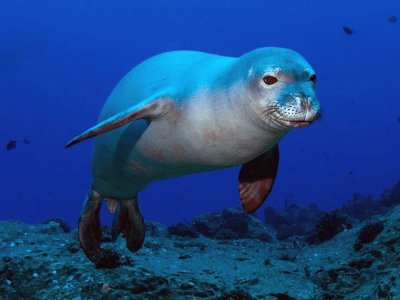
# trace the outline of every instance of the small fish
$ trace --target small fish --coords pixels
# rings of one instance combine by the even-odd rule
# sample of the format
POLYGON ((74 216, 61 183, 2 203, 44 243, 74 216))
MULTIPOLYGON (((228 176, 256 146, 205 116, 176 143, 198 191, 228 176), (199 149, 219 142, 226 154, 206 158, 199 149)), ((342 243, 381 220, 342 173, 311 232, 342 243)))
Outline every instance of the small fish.
POLYGON ((17 141, 11 140, 10 140, 6 146, 6 148, 8 151, 12 150, 16 148, 16 145, 17 141))
POLYGON ((386 20, 390 23, 394 23, 398 21, 396 20, 398 20, 396 16, 391 16, 386 20))
POLYGON ((342 28, 344 32, 348 35, 352 35, 353 34, 353 30, 350 28, 346 26, 343 26, 342 28))
POLYGON ((400 124, 400 116, 399 117, 398 115, 397 120, 400 124))
POLYGON ((23 141, 24 144, 31 144, 30 140, 26 138, 24 138, 23 141))
POLYGON ((353 171, 349 171, 348 173, 349 175, 353 175, 355 173, 353 171))

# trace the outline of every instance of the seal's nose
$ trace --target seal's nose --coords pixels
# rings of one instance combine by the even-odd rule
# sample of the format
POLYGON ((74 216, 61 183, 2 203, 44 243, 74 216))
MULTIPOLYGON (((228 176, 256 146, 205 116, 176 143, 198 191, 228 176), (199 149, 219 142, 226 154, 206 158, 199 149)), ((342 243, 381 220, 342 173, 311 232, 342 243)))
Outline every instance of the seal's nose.
POLYGON ((294 99, 298 108, 299 109, 303 112, 307 112, 311 110, 311 105, 312 107, 311 101, 312 101, 310 97, 306 97, 305 95, 297 95, 293 97, 295 98, 294 99))
POLYGON ((319 104, 317 100, 314 98, 306 98, 308 99, 303 99, 302 105, 302 109, 305 111, 306 115, 306 120, 313 121, 319 118, 321 113, 321 109, 319 104))
POLYGON ((318 118, 320 114, 320 106, 318 102, 315 97, 303 95, 296 95, 294 98, 295 101, 299 110, 304 116, 305 120, 310 121, 312 121, 318 118))

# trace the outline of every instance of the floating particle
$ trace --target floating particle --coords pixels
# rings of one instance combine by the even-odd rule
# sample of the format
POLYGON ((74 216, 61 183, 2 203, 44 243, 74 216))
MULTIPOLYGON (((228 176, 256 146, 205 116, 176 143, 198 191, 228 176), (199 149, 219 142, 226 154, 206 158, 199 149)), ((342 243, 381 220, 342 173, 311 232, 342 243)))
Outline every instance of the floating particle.
POLYGON ((388 22, 393 23, 397 22, 397 20, 398 20, 396 16, 390 16, 387 20, 388 22))
POLYGON ((16 148, 16 145, 17 141, 11 140, 10 140, 6 146, 6 148, 8 151, 12 150, 16 148))
POLYGON ((348 35, 352 35, 353 34, 353 30, 350 28, 346 26, 343 26, 342 28, 344 32, 348 35))
POLYGON ((25 138, 23 140, 24 145, 25 144, 30 144, 31 143, 29 139, 25 138))

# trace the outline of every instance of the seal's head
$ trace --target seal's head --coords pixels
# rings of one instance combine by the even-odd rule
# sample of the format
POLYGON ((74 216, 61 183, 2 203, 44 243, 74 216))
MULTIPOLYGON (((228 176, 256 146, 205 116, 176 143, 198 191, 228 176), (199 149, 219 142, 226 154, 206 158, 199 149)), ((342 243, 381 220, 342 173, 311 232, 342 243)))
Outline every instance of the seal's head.
POLYGON ((247 63, 244 64, 247 70, 246 79, 248 90, 247 97, 249 97, 251 110, 256 114, 256 118, 268 126, 278 130, 286 130, 292 128, 304 127, 309 125, 320 116, 320 106, 316 96, 316 75, 314 71, 304 58, 300 55, 292 50, 280 48, 261 48, 246 54, 239 59, 247 63))

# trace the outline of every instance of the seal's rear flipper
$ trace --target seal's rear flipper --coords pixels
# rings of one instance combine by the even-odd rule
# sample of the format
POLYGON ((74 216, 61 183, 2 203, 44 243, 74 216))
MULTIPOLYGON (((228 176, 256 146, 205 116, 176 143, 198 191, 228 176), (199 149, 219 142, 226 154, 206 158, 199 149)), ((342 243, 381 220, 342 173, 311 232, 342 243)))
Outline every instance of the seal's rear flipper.
POLYGON ((150 100, 146 100, 99 123, 99 124, 89 129, 77 136, 66 144, 64 148, 68 148, 75 144, 87 139, 91 138, 109 131, 127 124, 128 123, 140 119, 148 119, 153 120, 162 116, 166 114, 173 105, 174 105, 170 98, 166 97, 157 97, 150 100))
POLYGON ((126 239, 126 243, 127 247, 130 251, 135 252, 140 249, 143 243, 145 235, 145 227, 144 220, 139 208, 137 197, 133 199, 129 200, 121 200, 119 205, 114 215, 112 226, 112 238, 115 242, 120 232, 124 235, 126 239))
POLYGON ((86 256, 96 264, 96 268, 115 268, 120 265, 119 256, 114 252, 110 250, 100 249, 101 228, 99 214, 102 199, 100 194, 92 190, 91 190, 88 195, 84 204, 84 207, 81 213, 78 224, 78 233, 81 246, 86 256))
POLYGON ((279 158, 278 146, 277 145, 266 153, 263 154, 251 161, 244 164, 241 169, 239 175, 239 188, 240 196, 243 208, 246 213, 251 213, 261 206, 271 191, 276 176, 279 158))

